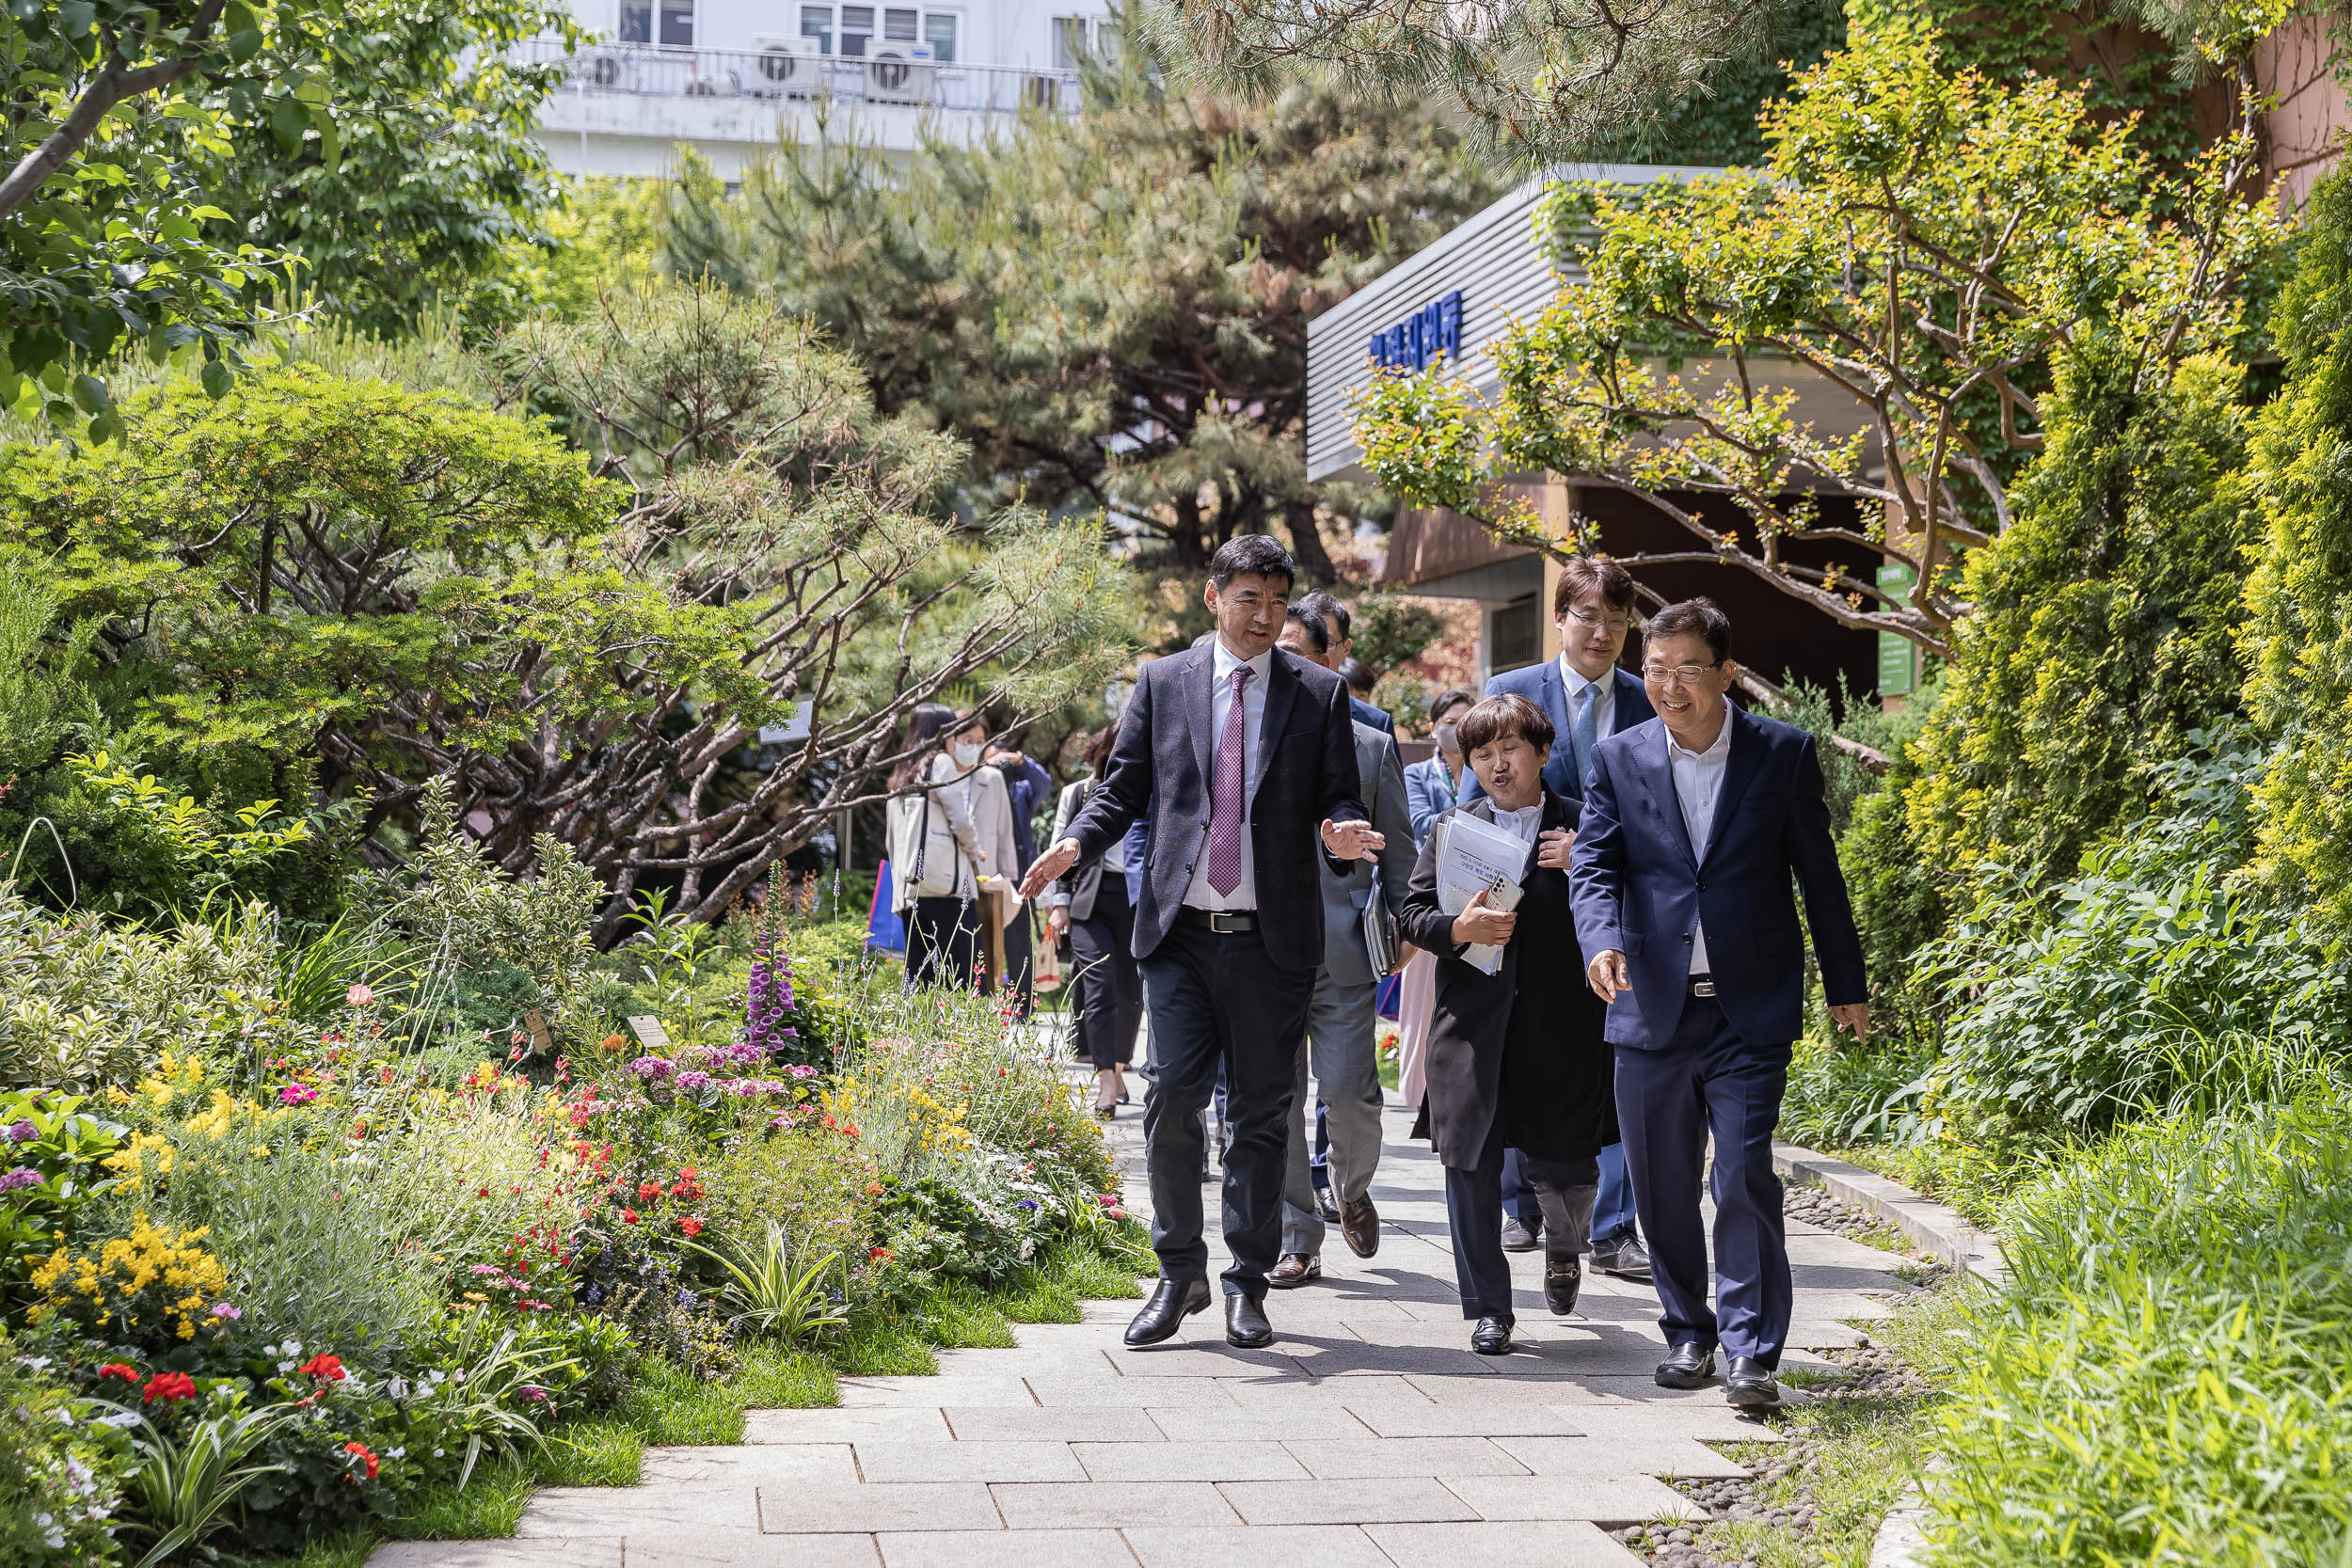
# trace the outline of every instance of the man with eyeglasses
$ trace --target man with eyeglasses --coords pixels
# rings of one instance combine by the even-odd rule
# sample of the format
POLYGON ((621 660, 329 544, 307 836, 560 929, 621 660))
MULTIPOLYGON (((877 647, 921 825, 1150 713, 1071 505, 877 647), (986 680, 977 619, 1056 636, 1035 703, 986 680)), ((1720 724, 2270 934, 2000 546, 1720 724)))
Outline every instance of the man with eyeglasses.
POLYGON ((1649 1244, 1669 1352, 1654 1377, 1665 1388, 1703 1387, 1722 1349, 1728 1402, 1748 1410, 1777 1404, 1776 1371, 1790 1319, 1792 1290, 1772 1140, 1804 1007, 1804 949, 1790 882, 1799 888, 1833 1019, 1863 1039, 1869 1032, 1863 954, 1830 832, 1823 777, 1813 737, 1802 730, 1729 705, 1731 625, 1703 597, 1662 609, 1645 626, 1643 679, 1659 717, 1599 743, 1571 857, 1572 895, 1591 986, 1608 1006, 1605 1037, 1616 1048, 1615 1094, 1627 1164, 1649 1244), (1711 1132, 1714 1152, 1713 1307, 1699 1180, 1711 1132))
MULTIPOLYGON (((1557 736, 1543 776, 1546 786, 1565 798, 1581 802, 1598 741, 1654 718, 1652 705, 1639 678, 1618 666, 1632 623, 1636 585, 1621 564, 1604 557, 1580 556, 1564 562, 1554 594, 1554 614, 1562 650, 1554 660, 1494 675, 1484 695, 1517 694, 1537 705, 1551 721, 1557 736)), ((1613 1142, 1599 1155, 1599 1186, 1591 1225, 1594 1267, 1603 1273, 1641 1282, 1650 1278, 1650 1266, 1637 1232, 1635 1200, 1626 1178, 1623 1146, 1613 1142)), ((1529 1252, 1540 1245, 1542 1220, 1535 1195, 1528 1182, 1517 1149, 1506 1153, 1502 1180, 1504 1250, 1529 1252)), ((1464 806, 1485 795, 1473 770, 1465 767, 1458 800, 1464 806)))

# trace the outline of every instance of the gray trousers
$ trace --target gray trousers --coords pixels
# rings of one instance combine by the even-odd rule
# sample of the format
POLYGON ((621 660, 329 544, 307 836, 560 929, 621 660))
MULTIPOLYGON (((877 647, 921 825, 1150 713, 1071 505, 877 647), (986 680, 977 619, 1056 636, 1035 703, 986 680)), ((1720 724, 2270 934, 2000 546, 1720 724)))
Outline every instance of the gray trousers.
POLYGON ((1335 984, 1326 969, 1318 968, 1309 1009, 1307 1037, 1297 1049, 1283 1192, 1282 1252, 1319 1255, 1327 1228, 1314 1201, 1310 1173, 1315 1098, 1307 1092, 1311 1061, 1320 1098, 1327 1105, 1328 1174, 1335 1199, 1343 1203, 1364 1197, 1372 1183, 1381 1153, 1383 1096, 1375 1060, 1376 984, 1335 984))

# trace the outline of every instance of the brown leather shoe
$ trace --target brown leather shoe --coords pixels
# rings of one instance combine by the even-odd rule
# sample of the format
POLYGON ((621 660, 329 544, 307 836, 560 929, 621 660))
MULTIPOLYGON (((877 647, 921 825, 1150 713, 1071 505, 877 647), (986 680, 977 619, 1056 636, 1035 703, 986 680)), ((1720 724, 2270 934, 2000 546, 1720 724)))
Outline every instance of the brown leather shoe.
POLYGON ((1266 1284, 1273 1289, 1294 1289, 1321 1278, 1322 1272, 1319 1256, 1301 1253, 1286 1253, 1281 1256, 1275 1266, 1266 1274, 1266 1284))
POLYGON ((1379 1215, 1369 1196, 1342 1202, 1340 1230, 1350 1249, 1359 1258, 1370 1258, 1375 1255, 1379 1241, 1379 1215))

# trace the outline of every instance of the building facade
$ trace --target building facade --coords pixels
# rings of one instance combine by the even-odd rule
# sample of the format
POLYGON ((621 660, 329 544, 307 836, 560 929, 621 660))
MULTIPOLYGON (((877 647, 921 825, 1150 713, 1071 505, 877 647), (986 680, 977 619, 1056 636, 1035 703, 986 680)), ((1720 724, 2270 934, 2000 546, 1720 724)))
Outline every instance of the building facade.
MULTIPOLYGON (((1110 8, 1100 0, 963 0, 853 6, 835 0, 572 0, 574 14, 594 39, 569 56, 568 79, 541 111, 540 135, 557 167, 570 174, 658 176, 673 165, 678 144, 690 144, 730 182, 752 158, 787 134, 806 138, 857 135, 897 150, 914 148, 926 129, 966 141, 1032 107, 1068 112, 1076 106, 1078 62, 1089 53, 1114 49, 1110 8)), ((525 58, 567 59, 559 40, 523 45, 525 58)))

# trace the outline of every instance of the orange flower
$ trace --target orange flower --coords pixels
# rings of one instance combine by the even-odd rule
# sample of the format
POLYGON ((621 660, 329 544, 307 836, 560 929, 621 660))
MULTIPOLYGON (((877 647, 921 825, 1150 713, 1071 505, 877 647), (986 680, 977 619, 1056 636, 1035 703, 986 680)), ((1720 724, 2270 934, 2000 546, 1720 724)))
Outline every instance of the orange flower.
POLYGON ((605 1037, 601 1043, 601 1048, 608 1053, 619 1053, 626 1049, 628 1043, 626 1037, 617 1032, 605 1037))
POLYGON ((690 1238, 697 1236, 705 1229, 704 1222, 700 1219, 692 1216, 680 1217, 678 1222, 679 1227, 684 1234, 690 1238))
POLYGON ((358 1458, 363 1462, 366 1480, 371 1481, 377 1479, 379 1465, 378 1456, 359 1441, 354 1440, 343 1445, 343 1451, 358 1458))

